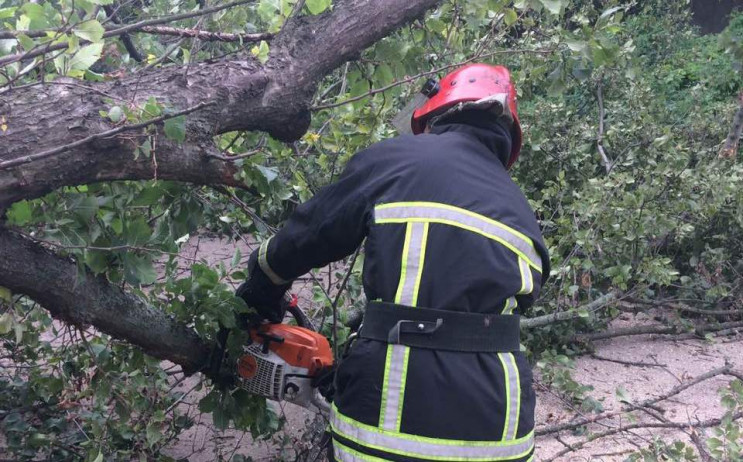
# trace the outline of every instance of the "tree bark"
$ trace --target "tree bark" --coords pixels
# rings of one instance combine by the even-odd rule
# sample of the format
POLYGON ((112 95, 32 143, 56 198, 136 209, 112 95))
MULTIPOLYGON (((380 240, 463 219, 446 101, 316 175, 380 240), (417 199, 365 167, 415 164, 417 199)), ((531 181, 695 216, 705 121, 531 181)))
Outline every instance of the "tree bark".
POLYGON ((400 26, 420 16, 439 0, 341 0, 336 2, 334 12, 317 16, 291 19, 272 42, 268 63, 263 65, 251 58, 194 64, 186 68, 172 67, 143 71, 108 82, 85 83, 61 78, 55 83, 7 90, 0 101, 0 114, 5 116, 7 127, 0 144, 0 210, 18 200, 38 197, 63 186, 122 179, 172 179, 204 184, 241 185, 233 177, 235 166, 214 157, 213 135, 237 130, 259 130, 285 141, 296 140, 306 132, 310 121, 310 103, 318 80, 400 26), (114 128, 115 124, 99 114, 115 106, 139 107, 151 97, 173 112, 203 104, 204 108, 187 116, 187 140, 178 144, 162 136, 156 136, 157 171, 152 161, 144 158, 134 160, 135 149, 146 138, 142 130, 94 141, 51 157, 28 163, 3 167, 2 163, 54 149, 114 128))
MULTIPOLYGON (((236 165, 220 156, 212 136, 236 130, 260 130, 286 142, 303 136, 310 124, 310 102, 320 79, 402 25, 420 17, 441 0, 335 0, 332 13, 291 19, 273 39, 268 62, 264 66, 252 58, 223 60, 149 70, 103 82, 60 79, 52 83, 8 89, 0 99, 0 115, 4 115, 8 130, 0 134, 0 217, 4 209, 17 200, 37 198, 64 186, 115 180, 164 179, 212 185, 245 186, 235 179, 236 165), (186 116, 186 140, 180 143, 163 136, 160 124, 116 130, 120 125, 99 115, 114 106, 138 108, 152 96, 172 113, 197 108, 186 116), (149 136, 153 144, 153 159, 142 156, 134 160, 135 149, 149 136)), ((101 331, 134 344, 152 356, 173 361, 191 372, 201 369, 209 357, 209 346, 192 330, 92 273, 78 281, 77 264, 0 226, 0 285, 36 300, 57 318, 75 324, 91 324, 101 331)), ((125 122, 133 126, 142 121, 125 122)))

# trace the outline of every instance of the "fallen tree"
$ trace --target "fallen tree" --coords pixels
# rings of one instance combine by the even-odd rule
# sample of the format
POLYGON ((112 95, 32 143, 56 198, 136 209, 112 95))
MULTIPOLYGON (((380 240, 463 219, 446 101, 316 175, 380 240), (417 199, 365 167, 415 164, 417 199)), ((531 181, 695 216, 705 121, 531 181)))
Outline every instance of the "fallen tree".
MULTIPOLYGON (((183 67, 173 66, 151 69, 105 82, 90 82, 61 78, 53 81, 5 89, 0 100, 0 112, 5 118, 0 152, 0 211, 20 200, 36 198, 59 188, 113 180, 161 179, 244 188, 245 183, 235 178, 237 169, 232 159, 225 159, 213 142, 213 136, 237 130, 261 130, 282 141, 296 140, 306 132, 310 121, 310 104, 319 80, 394 30, 420 17, 439 2, 432 0, 335 1, 334 10, 317 16, 299 16, 288 19, 279 33, 272 37, 269 58, 264 64, 249 56, 229 57, 183 67), (136 123, 119 123, 101 115, 117 105, 143 106, 154 98, 163 115, 144 113, 136 123), (185 129, 182 136, 168 137, 163 130, 165 121, 185 115, 185 129), (152 147, 151 157, 136 157, 135 152, 146 139, 152 147)), ((187 372, 200 369, 208 355, 208 348, 193 331, 91 272, 79 284, 76 264, 5 228, 0 228, 0 285, 33 298, 59 319, 79 325, 91 324, 101 331, 138 346, 149 354, 181 364, 187 372)))

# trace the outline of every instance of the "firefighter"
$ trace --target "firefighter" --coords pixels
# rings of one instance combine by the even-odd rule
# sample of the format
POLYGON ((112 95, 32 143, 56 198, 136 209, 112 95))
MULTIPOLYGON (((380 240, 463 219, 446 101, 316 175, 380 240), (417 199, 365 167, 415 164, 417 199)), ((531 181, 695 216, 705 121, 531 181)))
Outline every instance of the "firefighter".
POLYGON ((340 179, 297 208, 284 227, 250 256, 248 279, 237 292, 265 318, 278 323, 283 317, 278 304, 294 278, 353 253, 366 238, 363 283, 368 303, 359 337, 336 371, 336 391, 330 418, 335 461, 532 461, 534 449, 534 396, 531 371, 519 344, 519 314, 531 307, 549 270, 549 259, 534 213, 507 171, 519 157, 522 134, 517 113, 515 88, 506 67, 474 64, 457 69, 428 90, 428 100, 411 115, 412 133, 383 141, 353 155, 340 179))

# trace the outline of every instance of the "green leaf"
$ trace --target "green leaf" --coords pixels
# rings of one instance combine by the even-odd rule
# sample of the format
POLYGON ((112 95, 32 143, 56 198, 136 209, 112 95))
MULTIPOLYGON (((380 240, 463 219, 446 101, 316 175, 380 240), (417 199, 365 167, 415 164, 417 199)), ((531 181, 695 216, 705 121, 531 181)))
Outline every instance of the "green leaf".
POLYGON ((120 106, 114 106, 108 111, 108 115, 109 119, 115 123, 116 123, 122 120, 123 112, 120 106))
POLYGON ((331 4, 331 0, 307 0, 305 4, 307 8, 312 15, 316 15, 321 13, 328 9, 331 4))
POLYGON ((146 429, 146 436, 147 440, 151 447, 153 446, 161 440, 163 435, 160 426, 156 423, 150 423, 146 429))
POLYGON ((270 49, 266 41, 261 41, 259 45, 254 46, 251 50, 251 54, 259 60, 263 65, 267 62, 270 49))
POLYGON ((15 202, 10 208, 7 213, 9 223, 13 225, 22 226, 30 222, 32 217, 32 212, 30 204, 27 200, 22 200, 24 201, 15 202))
POLYGON ((540 3, 546 8, 553 14, 555 15, 559 15, 565 5, 565 0, 540 0, 540 3))
POLYGON ((70 70, 86 70, 96 62, 100 58, 103 47, 103 43, 99 42, 82 47, 69 61, 68 66, 70 70))
POLYGON ((20 34, 16 36, 16 38, 23 49, 27 51, 30 50, 35 47, 35 42, 29 37, 25 34, 20 34))
POLYGON ((146 285, 154 283, 157 279, 157 273, 150 258, 146 256, 135 255, 129 253, 124 257, 125 267, 125 277, 128 282, 133 285, 137 285, 141 284, 146 285))
POLYGON ((270 183, 275 180, 278 176, 278 172, 274 168, 261 166, 256 167, 265 178, 268 183, 270 183))
POLYGON ((518 18, 518 16, 517 12, 513 9, 507 9, 504 16, 505 25, 510 26, 517 22, 518 18))
POLYGON ((93 4, 100 5, 109 5, 113 4, 113 0, 90 0, 93 4))
POLYGON ((219 404, 219 392, 215 390, 205 396, 199 401, 198 408, 200 412, 207 413, 212 412, 219 404))
POLYGON ((241 260, 241 252, 239 247, 236 247, 235 252, 231 261, 231 268, 235 268, 236 267, 240 264, 241 260))
POLYGON ((12 330, 13 319, 10 313, 6 313, 0 316, 0 335, 4 335, 8 333, 12 330))
POLYGON ((94 460, 93 462, 103 462, 103 456, 102 452, 99 451, 97 456, 94 460))
POLYGON ((8 302, 12 302, 12 292, 8 288, 1 286, 0 287, 0 300, 4 300, 8 302))
POLYGON ((180 142, 183 142, 185 139, 186 130, 185 132, 185 124, 186 118, 182 115, 173 118, 167 119, 164 124, 164 131, 167 138, 180 142))
POLYGON ((105 31, 103 27, 98 21, 94 20, 88 20, 79 24, 73 29, 73 33, 77 36, 85 40, 92 42, 99 42, 102 38, 105 31))
POLYGON ((99 208, 98 203, 96 197, 90 196, 84 196, 79 200, 72 206, 71 210, 77 218, 84 222, 89 221, 97 212, 99 208))
POLYGON ((15 7, 10 7, 6 8, 0 8, 0 19, 5 19, 14 17, 16 9, 18 8, 15 7))
POLYGON ((154 97, 150 97, 147 101, 143 109, 147 116, 154 117, 160 116, 162 113, 162 107, 157 101, 154 97))

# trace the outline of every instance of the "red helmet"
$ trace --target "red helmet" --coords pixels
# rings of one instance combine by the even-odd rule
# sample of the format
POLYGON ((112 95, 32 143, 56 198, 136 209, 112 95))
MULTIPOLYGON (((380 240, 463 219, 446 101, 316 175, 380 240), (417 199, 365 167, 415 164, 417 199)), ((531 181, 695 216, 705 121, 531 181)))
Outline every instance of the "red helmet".
POLYGON ((512 140, 512 147, 510 157, 507 164, 507 168, 511 167, 519 157, 522 141, 522 133, 517 112, 517 101, 515 88, 511 80, 510 73, 506 67, 483 64, 471 64, 462 67, 445 76, 440 82, 438 91, 432 94, 425 104, 414 112, 411 123, 413 134, 423 133, 427 122, 432 118, 440 115, 459 103, 479 101, 495 95, 503 95, 508 110, 513 119, 511 130, 512 140))

